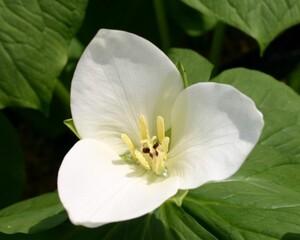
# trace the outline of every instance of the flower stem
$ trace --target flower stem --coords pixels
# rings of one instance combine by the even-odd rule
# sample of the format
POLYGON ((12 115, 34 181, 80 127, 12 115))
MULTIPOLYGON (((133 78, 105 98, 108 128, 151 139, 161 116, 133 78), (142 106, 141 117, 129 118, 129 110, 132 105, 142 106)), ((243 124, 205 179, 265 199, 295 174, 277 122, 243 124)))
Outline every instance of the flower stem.
POLYGON ((161 40, 162 50, 165 52, 169 49, 171 45, 170 42, 170 37, 167 19, 165 12, 164 5, 164 0, 153 0, 153 3, 157 21, 161 40))
POLYGON ((212 45, 211 47, 210 60, 215 67, 215 73, 218 71, 220 58, 222 48, 222 44, 226 26, 225 25, 224 23, 219 22, 217 25, 213 35, 212 45))

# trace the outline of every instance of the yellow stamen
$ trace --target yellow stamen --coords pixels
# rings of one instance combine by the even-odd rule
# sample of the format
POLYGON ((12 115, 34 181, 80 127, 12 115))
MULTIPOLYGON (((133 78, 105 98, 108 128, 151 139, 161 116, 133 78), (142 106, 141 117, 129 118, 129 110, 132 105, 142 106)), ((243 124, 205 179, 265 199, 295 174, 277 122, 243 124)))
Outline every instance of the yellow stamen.
POLYGON ((135 156, 140 164, 147 170, 150 171, 151 169, 151 168, 148 162, 145 158, 142 153, 137 150, 135 150, 135 156))
POLYGON ((157 119, 157 133, 159 142, 162 143, 162 142, 165 137, 165 132, 164 119, 160 116, 158 116, 157 119))
POLYGON ((139 119, 140 129, 140 135, 142 140, 149 139, 149 137, 148 126, 145 118, 144 115, 141 115, 139 119))
POLYGON ((162 151, 166 153, 168 152, 169 143, 170 141, 169 137, 165 137, 161 142, 162 151))
POLYGON ((160 116, 157 117, 157 136, 153 136, 149 137, 149 131, 146 119, 144 115, 139 116, 140 145, 137 150, 130 138, 126 134, 122 134, 121 137, 124 142, 128 147, 130 151, 133 160, 136 160, 137 163, 146 170, 152 172, 157 175, 167 177, 168 173, 166 165, 167 156, 170 139, 165 136, 165 132, 164 119, 160 116))
POLYGON ((154 170, 155 174, 160 175, 164 174, 164 173, 166 170, 164 162, 164 157, 163 155, 159 155, 155 160, 155 164, 152 165, 154 165, 153 168, 154 166, 153 172, 154 170))
POLYGON ((134 145, 131 140, 128 136, 129 135, 123 134, 121 134, 121 137, 124 143, 126 144, 130 151, 131 155, 134 155, 135 153, 135 149, 134 145))

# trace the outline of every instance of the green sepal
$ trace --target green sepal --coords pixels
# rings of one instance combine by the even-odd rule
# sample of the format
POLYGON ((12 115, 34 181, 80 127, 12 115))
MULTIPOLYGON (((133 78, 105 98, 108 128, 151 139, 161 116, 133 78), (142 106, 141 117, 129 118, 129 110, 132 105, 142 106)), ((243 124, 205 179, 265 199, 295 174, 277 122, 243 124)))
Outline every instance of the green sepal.
POLYGON ((65 119, 63 123, 77 136, 80 140, 81 138, 79 134, 76 129, 73 119, 65 119))

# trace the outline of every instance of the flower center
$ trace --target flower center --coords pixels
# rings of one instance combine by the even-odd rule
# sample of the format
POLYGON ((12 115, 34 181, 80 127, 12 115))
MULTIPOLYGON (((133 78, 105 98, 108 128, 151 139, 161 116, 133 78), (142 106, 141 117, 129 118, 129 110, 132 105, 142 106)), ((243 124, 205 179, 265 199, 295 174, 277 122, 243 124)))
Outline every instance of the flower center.
POLYGON ((168 136, 167 138, 165 135, 164 119, 160 116, 157 117, 157 136, 149 137, 149 131, 147 123, 144 115, 139 116, 140 138, 140 148, 138 149, 135 147, 131 139, 125 134, 121 134, 121 138, 128 147, 132 156, 136 161, 136 163, 140 164, 143 168, 150 172, 154 172, 156 175, 163 176, 167 177, 167 169, 165 165, 165 162, 167 158, 167 154, 170 140, 168 136))

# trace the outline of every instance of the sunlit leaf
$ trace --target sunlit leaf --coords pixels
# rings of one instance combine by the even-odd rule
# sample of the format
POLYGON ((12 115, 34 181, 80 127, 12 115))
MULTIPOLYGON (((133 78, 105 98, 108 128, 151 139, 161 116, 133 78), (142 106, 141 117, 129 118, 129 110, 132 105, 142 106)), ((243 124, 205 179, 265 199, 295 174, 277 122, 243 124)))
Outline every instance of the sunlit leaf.
POLYGON ((258 43, 262 53, 273 39, 283 31, 292 26, 300 23, 300 1, 296 0, 253 0, 234 1, 232 0, 180 0, 203 13, 216 18, 228 24, 241 30, 255 39, 258 43))
POLYGON ((138 239, 152 240, 163 239, 168 239, 166 234, 166 230, 162 222, 158 220, 155 214, 151 214, 129 221, 105 225, 103 227, 95 228, 86 228, 78 226, 71 225, 68 221, 52 229, 39 233, 31 235, 19 234, 10 235, 0 234, 1 239, 8 240, 22 239, 23 240, 38 240, 42 239, 53 240, 59 239, 70 240, 82 240, 89 239, 87 240, 100 239, 129 239, 127 240, 138 239))
POLYGON ((67 52, 69 43, 79 27, 84 15, 87 0, 73 0, 69 1, 57 0, 33 0, 29 1, 23 0, 12 1, 8 0, 0 0, 0 63, 1 68, 0 77, 0 108, 16 106, 21 107, 35 108, 47 113, 56 79, 67 62, 67 52))
POLYGON ((181 208, 173 204, 164 204, 160 209, 160 217, 165 226, 168 230, 172 237, 172 239, 179 239, 183 240, 190 239, 197 240, 195 239, 215 240, 217 239, 206 229, 199 223, 198 223, 196 219, 190 215, 181 208))
POLYGON ((59 200, 56 192, 52 193, 49 193, 17 203, 6 208, 0 211, 0 232, 9 234, 16 233, 33 233, 42 231, 53 227, 63 222, 67 219, 67 216, 62 205, 59 200))
POLYGON ((243 166, 233 177, 224 181, 206 184, 198 189, 190 191, 183 204, 184 209, 205 225, 210 232, 220 239, 279 239, 294 234, 300 234, 300 174, 300 134, 300 97, 285 85, 277 82, 269 76, 258 72, 244 69, 235 69, 224 72, 213 81, 230 84, 236 87, 249 96, 256 102, 258 108, 264 113, 265 127, 260 141, 243 166))

